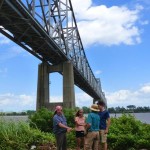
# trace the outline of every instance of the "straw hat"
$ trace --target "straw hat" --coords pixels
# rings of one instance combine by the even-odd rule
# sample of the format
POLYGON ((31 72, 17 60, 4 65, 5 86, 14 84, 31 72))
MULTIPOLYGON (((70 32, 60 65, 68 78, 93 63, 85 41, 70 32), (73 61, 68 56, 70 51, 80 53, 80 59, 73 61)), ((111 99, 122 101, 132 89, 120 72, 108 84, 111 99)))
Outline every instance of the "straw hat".
POLYGON ((99 109, 97 104, 93 104, 90 108, 90 110, 98 112, 99 110, 99 109))

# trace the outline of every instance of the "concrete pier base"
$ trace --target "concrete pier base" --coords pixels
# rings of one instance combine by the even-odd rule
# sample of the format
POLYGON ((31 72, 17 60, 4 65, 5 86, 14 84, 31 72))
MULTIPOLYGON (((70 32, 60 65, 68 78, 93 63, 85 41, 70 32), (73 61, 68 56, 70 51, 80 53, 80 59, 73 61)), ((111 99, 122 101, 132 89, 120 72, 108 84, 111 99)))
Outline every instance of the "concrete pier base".
POLYGON ((75 97, 74 84, 74 80, 73 65, 69 62, 64 62, 63 64, 53 65, 51 66, 44 62, 40 64, 38 68, 38 82, 37 95, 37 99, 36 110, 41 109, 39 108, 45 107, 49 109, 50 110, 54 110, 57 105, 60 105, 64 107, 65 108, 74 108, 75 106, 75 97), (49 74, 53 73, 54 72, 58 72, 63 75, 63 102, 61 102, 51 103, 49 99, 49 74))

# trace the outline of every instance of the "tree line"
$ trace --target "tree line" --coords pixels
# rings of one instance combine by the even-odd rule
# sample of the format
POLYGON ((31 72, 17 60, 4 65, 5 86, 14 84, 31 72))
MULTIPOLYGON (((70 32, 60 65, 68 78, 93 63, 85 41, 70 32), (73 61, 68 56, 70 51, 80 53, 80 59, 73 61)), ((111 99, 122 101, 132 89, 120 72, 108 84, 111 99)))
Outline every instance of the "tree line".
POLYGON ((131 112, 138 113, 143 113, 150 112, 150 107, 149 106, 139 107, 141 106, 136 107, 135 105, 129 105, 125 108, 126 107, 121 107, 117 106, 119 107, 114 107, 108 108, 109 112, 112 113, 133 113, 131 112))
POLYGON ((9 116, 24 116, 33 114, 37 111, 33 110, 26 110, 28 111, 18 112, 0 112, 0 116, 4 116, 2 115, 9 116))
MULTIPOLYGON (((143 113, 150 112, 150 108, 149 106, 139 107, 141 106, 136 107, 135 105, 129 105, 125 108, 126 107, 118 107, 120 106, 116 107, 112 107, 108 108, 108 111, 111 113, 133 113, 131 112, 138 113, 143 113)), ((11 116, 21 116, 34 114, 36 111, 34 110, 26 110, 28 111, 18 112, 0 112, 0 116, 4 115, 11 116)), ((90 112, 90 108, 85 106, 82 107, 82 108, 85 114, 90 112)), ((76 107, 76 109, 79 109, 79 107, 76 107)))
MULTIPOLYGON (((108 111, 111 113, 133 113, 131 112, 138 113, 143 113, 150 112, 150 107, 148 106, 141 107, 141 106, 136 107, 135 105, 129 105, 126 107, 118 107, 120 106, 116 107, 112 107, 108 108, 108 111)), ((84 110, 84 113, 89 113, 90 109, 89 108, 84 106, 84 107, 81 108, 84 110)))

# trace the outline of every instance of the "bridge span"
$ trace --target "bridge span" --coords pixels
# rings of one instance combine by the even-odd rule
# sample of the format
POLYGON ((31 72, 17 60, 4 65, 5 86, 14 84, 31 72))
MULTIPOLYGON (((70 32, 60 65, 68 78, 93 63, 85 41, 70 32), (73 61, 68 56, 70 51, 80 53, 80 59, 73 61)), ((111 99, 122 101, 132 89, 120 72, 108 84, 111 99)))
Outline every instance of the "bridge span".
POLYGON ((71 2, 71 0, 0 0, 0 32, 11 40, 42 61, 42 62, 39 66, 38 80, 37 97, 37 109, 43 106, 53 108, 56 104, 49 103, 49 74, 53 72, 59 72, 63 77, 63 101, 62 105, 65 107, 75 107, 74 84, 91 96, 93 98, 93 102, 100 100, 104 101, 106 104, 106 99, 101 87, 100 79, 96 79, 88 62, 80 36, 77 25, 71 2))

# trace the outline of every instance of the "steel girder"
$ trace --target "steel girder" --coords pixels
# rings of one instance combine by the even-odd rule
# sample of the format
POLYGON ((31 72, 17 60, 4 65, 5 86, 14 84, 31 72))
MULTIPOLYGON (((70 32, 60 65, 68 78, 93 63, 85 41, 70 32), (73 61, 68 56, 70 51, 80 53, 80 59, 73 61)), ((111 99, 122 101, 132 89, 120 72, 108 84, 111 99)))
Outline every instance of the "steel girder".
POLYGON ((100 83, 100 79, 96 79, 93 73, 86 57, 82 42, 80 36, 77 25, 71 2, 71 0, 21 0, 23 1, 17 0, 16 1, 10 0, 3 0, 0 4, 0 15, 1 19, 0 24, 1 26, 0 31, 6 36, 15 42, 34 55, 40 59, 46 61, 50 64, 57 64, 61 62, 69 60, 73 63, 74 67, 75 80, 75 84, 94 98, 99 99, 106 101, 104 93, 102 91, 100 83), (11 8, 10 12, 6 14, 4 10, 6 3, 11 8), (24 10, 24 14, 19 11, 24 10), (16 18, 15 22, 11 21, 16 18), (19 14, 20 18, 17 16, 19 14), (15 11, 15 15, 13 11, 15 11))

